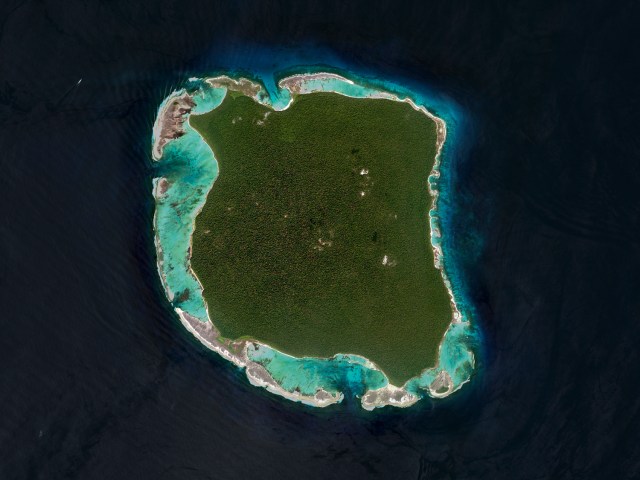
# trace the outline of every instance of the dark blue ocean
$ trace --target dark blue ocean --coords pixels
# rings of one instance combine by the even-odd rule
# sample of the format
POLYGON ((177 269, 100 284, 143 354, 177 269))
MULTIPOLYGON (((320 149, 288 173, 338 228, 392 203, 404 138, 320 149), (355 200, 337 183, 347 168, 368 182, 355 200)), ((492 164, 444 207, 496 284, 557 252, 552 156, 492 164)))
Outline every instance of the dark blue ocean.
POLYGON ((640 67, 639 6, 634 2, 396 2, 116 1, 3 1, 0 12, 0 479, 493 479, 640 479, 640 204, 640 67), (425 399, 409 409, 362 410, 356 398, 321 410, 293 403, 251 386, 242 372, 200 345, 181 325, 164 294, 156 270, 151 182, 161 168, 151 161, 151 131, 159 103, 190 77, 229 71, 264 76, 301 66, 343 70, 425 91, 456 106, 464 119, 447 173, 446 235, 466 299, 473 305, 481 340, 476 347, 477 367, 470 383, 446 400, 425 399))

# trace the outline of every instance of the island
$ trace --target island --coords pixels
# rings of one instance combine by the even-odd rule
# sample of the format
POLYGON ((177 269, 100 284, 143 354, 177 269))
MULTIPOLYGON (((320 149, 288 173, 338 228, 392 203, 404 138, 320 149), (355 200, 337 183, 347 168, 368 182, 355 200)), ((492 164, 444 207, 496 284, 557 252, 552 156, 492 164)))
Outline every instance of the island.
POLYGON ((367 410, 385 405, 410 406, 426 394, 435 398, 447 396, 468 380, 475 359, 467 344, 470 324, 459 309, 442 264, 441 233, 436 214, 440 156, 447 134, 446 123, 410 98, 361 85, 335 73, 297 74, 280 80, 277 97, 253 80, 223 76, 192 80, 194 87, 174 92, 160 106, 154 127, 152 157, 170 166, 167 174, 154 180, 156 244, 159 274, 168 297, 186 328, 204 344, 245 370, 250 381, 284 397, 318 407, 342 401, 345 388, 358 395, 367 410))

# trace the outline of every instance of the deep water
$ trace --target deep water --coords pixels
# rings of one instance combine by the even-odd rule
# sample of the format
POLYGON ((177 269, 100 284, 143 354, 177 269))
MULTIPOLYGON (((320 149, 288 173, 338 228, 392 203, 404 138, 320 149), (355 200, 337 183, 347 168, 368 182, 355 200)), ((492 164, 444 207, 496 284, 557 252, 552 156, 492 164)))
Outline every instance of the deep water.
POLYGON ((5 2, 0 8, 0 160, 1 164, 0 281, 2 306, 0 344, 0 479, 206 478, 490 478, 637 478, 640 474, 640 392, 636 379, 640 270, 640 140, 637 131, 640 62, 635 51, 639 7, 608 2, 446 2, 207 2, 5 2), (384 78, 460 107, 464 119, 459 149, 451 155, 448 242, 457 255, 455 266, 480 327, 478 365, 471 382, 445 401, 426 399, 406 410, 362 411, 355 398, 322 410, 288 402, 249 385, 241 372, 203 347, 182 328, 157 279, 152 229, 154 203, 149 182, 160 172, 150 159, 151 128, 159 102, 190 77, 231 70, 244 73, 278 71, 282 65, 319 65, 384 78))

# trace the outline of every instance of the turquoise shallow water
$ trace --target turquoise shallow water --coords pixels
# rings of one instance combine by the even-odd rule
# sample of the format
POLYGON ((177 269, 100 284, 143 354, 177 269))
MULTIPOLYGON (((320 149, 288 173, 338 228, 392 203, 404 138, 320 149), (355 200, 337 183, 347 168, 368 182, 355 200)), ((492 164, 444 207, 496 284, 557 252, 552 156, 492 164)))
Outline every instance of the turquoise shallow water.
MULTIPOLYGON (((218 175, 218 165, 210 148, 195 131, 186 124, 186 134, 168 144, 160 161, 162 175, 171 184, 162 197, 156 199, 156 212, 155 225, 157 239, 162 251, 162 260, 159 267, 168 296, 173 305, 203 321, 209 321, 200 285, 189 268, 189 247, 195 219, 218 175)), ((387 376, 374 368, 363 358, 355 355, 338 355, 325 359, 292 357, 260 344, 257 349, 248 348, 248 359, 264 366, 278 383, 286 390, 312 395, 320 388, 333 393, 346 392, 361 396, 365 391, 378 389, 388 384, 387 376)), ((430 394, 427 388, 443 369, 452 377, 454 391, 470 379, 475 361, 472 351, 477 342, 478 330, 472 326, 472 306, 465 301, 464 284, 456 272, 456 266, 446 245, 446 218, 440 205, 448 196, 447 184, 437 175, 432 175, 430 182, 432 189, 440 191, 438 209, 430 212, 431 232, 440 231, 442 236, 432 235, 432 244, 444 251, 443 264, 449 288, 453 291, 460 316, 448 329, 441 345, 438 365, 425 371, 405 384, 406 390, 420 397, 430 394)), ((338 79, 311 80, 304 83, 304 92, 331 91, 354 97, 364 98, 390 92, 402 98, 408 97, 445 121, 447 126, 447 137, 440 161, 440 170, 447 167, 447 155, 453 153, 461 114, 449 99, 409 91, 393 83, 347 75, 354 83, 338 79)), ((225 88, 213 88, 200 79, 191 79, 184 88, 193 95, 197 104, 192 113, 201 114, 216 108, 227 93, 225 88)), ((286 107, 290 100, 289 91, 272 87, 274 83, 263 83, 272 86, 260 96, 260 100, 278 110, 286 107)), ((186 90, 177 90, 174 94, 182 93, 186 90)))
MULTIPOLYGON (((218 174, 218 165, 210 148, 194 130, 187 126, 185 136, 166 144, 161 161, 165 170, 165 178, 171 183, 164 196, 156 199, 156 208, 155 227, 157 240, 162 250, 163 262, 159 268, 161 273, 165 278, 165 287, 174 306, 179 307, 194 316, 204 321, 208 318, 200 285, 188 267, 188 254, 195 218, 205 201, 209 190, 218 174)), ((226 93, 225 89, 205 88, 198 82, 201 93, 197 99, 197 105, 193 113, 203 113, 212 109, 220 104, 226 93)))
POLYGON ((304 394, 312 395, 321 387, 328 391, 333 392, 343 391, 346 387, 355 394, 362 394, 368 389, 374 389, 382 387, 388 383, 384 374, 380 371, 365 367, 366 359, 353 355, 337 355, 329 359, 307 358, 297 358, 284 354, 261 344, 256 350, 249 348, 248 353, 250 359, 265 366, 275 380, 285 389, 289 391, 297 390, 304 394))

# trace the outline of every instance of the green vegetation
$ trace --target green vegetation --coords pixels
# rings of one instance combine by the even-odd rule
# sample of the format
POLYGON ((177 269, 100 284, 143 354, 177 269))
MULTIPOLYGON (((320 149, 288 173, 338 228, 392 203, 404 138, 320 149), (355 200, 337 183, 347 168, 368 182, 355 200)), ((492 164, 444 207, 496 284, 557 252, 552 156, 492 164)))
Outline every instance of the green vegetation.
POLYGON ((453 314, 440 272, 435 267, 429 236, 428 213, 432 200, 426 183, 436 154, 435 122, 403 103, 386 100, 354 99, 330 93, 299 95, 287 110, 276 113, 246 97, 226 97, 221 106, 209 113, 191 117, 190 122, 212 148, 219 163, 219 175, 196 222, 191 263, 202 284, 211 318, 226 338, 253 337, 291 355, 325 357, 338 353, 357 353, 377 363, 394 384, 400 384, 436 362, 437 349, 453 314))

